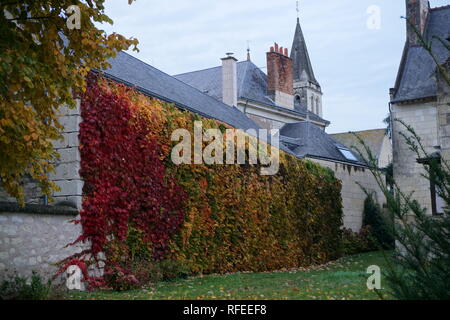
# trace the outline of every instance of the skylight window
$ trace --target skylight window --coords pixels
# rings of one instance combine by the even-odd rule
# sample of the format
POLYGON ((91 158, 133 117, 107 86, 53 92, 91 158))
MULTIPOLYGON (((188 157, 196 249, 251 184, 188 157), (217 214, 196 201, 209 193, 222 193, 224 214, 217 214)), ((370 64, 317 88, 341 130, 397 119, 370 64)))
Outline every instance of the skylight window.
POLYGON ((338 148, 342 155, 347 159, 353 161, 358 161, 358 160, 351 151, 346 149, 338 148))

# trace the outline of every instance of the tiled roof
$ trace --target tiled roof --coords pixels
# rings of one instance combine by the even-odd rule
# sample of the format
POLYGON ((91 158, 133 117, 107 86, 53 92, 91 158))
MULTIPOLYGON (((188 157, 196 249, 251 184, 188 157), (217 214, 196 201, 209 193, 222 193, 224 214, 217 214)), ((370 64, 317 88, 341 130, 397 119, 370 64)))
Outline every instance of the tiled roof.
MULTIPOLYGON (((426 98, 435 97, 437 92, 436 75, 436 66, 432 58, 429 53, 419 46, 409 46, 406 44, 395 87, 396 91, 394 97, 391 102, 394 103, 426 98)), ((432 37, 438 37, 446 41, 450 36, 450 6, 445 7, 430 9, 429 17, 426 28, 425 39, 428 42, 432 42, 432 49, 439 63, 442 64, 450 57, 450 52, 445 48, 443 44, 432 37)))
POLYGON ((349 148, 336 140, 326 132, 310 122, 304 121, 303 122, 291 123, 283 126, 280 132, 284 144, 296 155, 301 158, 308 157, 326 160, 336 162, 342 162, 359 166, 367 167, 367 166, 354 151, 350 151, 357 160, 351 160, 344 156, 339 150, 339 148, 349 150, 349 148))
MULTIPOLYGON (((287 112, 291 112, 302 117, 306 118, 307 109, 296 102, 294 111, 276 105, 273 100, 268 97, 267 92, 267 76, 263 71, 250 61, 237 62, 237 72, 238 98, 244 100, 249 100, 272 107, 273 108, 287 112)), ((211 96, 220 101, 222 100, 222 66, 176 75, 174 77, 198 89, 202 92, 211 96)), ((325 124, 329 124, 329 121, 323 119, 312 112, 308 111, 310 119, 325 124)))
POLYGON ((260 127, 235 107, 231 107, 205 94, 183 82, 159 70, 124 52, 119 52, 116 58, 110 59, 111 68, 103 71, 104 75, 115 80, 132 86, 136 86, 138 90, 146 94, 174 104, 183 109, 185 109, 203 116, 221 121, 239 129, 246 130, 251 128, 255 129, 259 129, 260 127))
MULTIPOLYGON (((111 68, 102 72, 107 78, 132 86, 145 94, 174 104, 183 109, 214 119, 224 122, 236 128, 245 130, 250 129, 259 129, 260 127, 236 108, 231 107, 185 83, 139 60, 124 52, 120 52, 116 58, 110 60, 111 68)), ((300 158, 307 156, 333 161, 343 162, 365 166, 362 161, 349 161, 338 151, 338 146, 346 148, 332 138, 317 126, 307 121, 285 125, 282 129, 280 149, 284 151, 295 155, 300 158)), ((251 84, 247 86, 241 86, 241 90, 251 92, 257 92, 258 88, 252 88, 251 84)), ((246 73, 246 76, 255 77, 255 72, 246 73)), ((254 83, 258 80, 254 79, 250 81, 254 83)), ((247 67, 253 65, 247 62, 247 67)), ((256 71, 256 76, 260 72, 256 71)))
MULTIPOLYGON (((226 123, 235 128, 244 130, 253 129, 257 130, 261 128, 243 113, 235 107, 231 107, 201 92, 197 89, 159 70, 124 52, 119 52, 116 58, 110 60, 111 68, 103 71, 103 75, 115 81, 134 87, 142 93, 176 105, 178 107, 200 115, 205 117, 214 119, 226 123)), ((282 142, 279 147, 283 151, 293 154, 282 142)), ((259 138, 266 140, 264 136, 259 138)))

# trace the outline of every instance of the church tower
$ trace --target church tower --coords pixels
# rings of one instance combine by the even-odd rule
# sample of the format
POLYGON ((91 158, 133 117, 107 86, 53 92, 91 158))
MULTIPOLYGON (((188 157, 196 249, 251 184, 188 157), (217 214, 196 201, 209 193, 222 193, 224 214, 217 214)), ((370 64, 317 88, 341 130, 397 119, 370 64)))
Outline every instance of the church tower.
POLYGON ((322 93, 320 85, 315 77, 305 41, 301 27, 299 18, 297 18, 297 22, 291 53, 291 58, 293 61, 294 94, 296 104, 298 103, 314 113, 322 117, 322 93))

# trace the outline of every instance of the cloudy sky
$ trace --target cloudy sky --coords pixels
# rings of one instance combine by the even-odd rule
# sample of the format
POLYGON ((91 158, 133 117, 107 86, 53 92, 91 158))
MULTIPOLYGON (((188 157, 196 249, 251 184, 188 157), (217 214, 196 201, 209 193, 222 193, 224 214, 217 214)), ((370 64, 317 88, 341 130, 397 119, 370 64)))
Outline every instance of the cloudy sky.
MULTIPOLYGON (((399 17, 405 16, 405 0, 299 0, 300 19, 315 73, 324 93, 323 107, 324 118, 332 122, 327 131, 331 133, 371 129, 384 127, 382 121, 388 112, 389 89, 394 83, 405 39, 405 21, 399 17)), ((115 21, 113 26, 105 25, 101 27, 108 32, 115 31, 129 37, 133 36, 140 40, 140 53, 129 53, 169 74, 177 74, 217 66, 226 52, 234 52, 239 61, 246 58, 247 41, 250 42, 252 61, 265 72, 265 54, 275 41, 284 47, 291 48, 297 15, 296 0, 138 0, 130 6, 127 0, 107 0, 106 13, 115 21)), ((432 7, 450 5, 450 0, 430 0, 432 7)))

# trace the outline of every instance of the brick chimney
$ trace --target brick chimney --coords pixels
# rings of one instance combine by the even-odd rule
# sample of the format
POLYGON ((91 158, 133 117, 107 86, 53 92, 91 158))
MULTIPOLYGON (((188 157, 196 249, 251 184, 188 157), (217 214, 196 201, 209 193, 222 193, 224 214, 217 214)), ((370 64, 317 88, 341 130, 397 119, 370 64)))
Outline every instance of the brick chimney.
POLYGON ((294 109, 293 72, 293 64, 292 60, 288 55, 288 48, 279 47, 276 42, 270 49, 270 52, 267 52, 267 65, 268 87, 268 94, 277 105, 283 107, 291 109, 294 109))
POLYGON ((419 45, 419 40, 417 35, 413 28, 410 24, 414 25, 417 29, 423 36, 425 29, 426 25, 430 8, 429 1, 427 0, 406 0, 406 17, 410 23, 407 22, 407 40, 409 45, 412 46, 419 45))
POLYGON ((234 55, 231 53, 226 53, 227 57, 221 59, 222 61, 222 102, 230 106, 237 106, 237 64, 236 66, 237 59, 231 55, 234 55))

